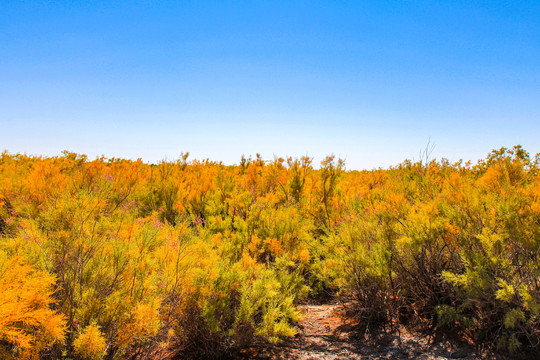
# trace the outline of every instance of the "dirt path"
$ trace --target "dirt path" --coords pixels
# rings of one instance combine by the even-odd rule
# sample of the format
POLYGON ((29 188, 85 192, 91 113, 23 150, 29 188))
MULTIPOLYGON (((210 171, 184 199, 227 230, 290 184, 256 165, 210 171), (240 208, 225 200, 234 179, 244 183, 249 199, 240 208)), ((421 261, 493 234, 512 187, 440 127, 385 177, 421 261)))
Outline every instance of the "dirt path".
POLYGON ((343 308, 337 304, 325 304, 323 305, 308 305, 302 306, 305 316, 303 322, 299 324, 300 332, 296 338, 284 344, 263 350, 258 353, 256 358, 263 360, 279 360, 283 359, 312 360, 401 359, 431 359, 435 360, 456 359, 503 359, 500 357, 477 353, 466 347, 455 347, 447 343, 433 344, 427 339, 405 333, 383 334, 376 339, 367 340, 355 331, 355 326, 344 315, 343 308))

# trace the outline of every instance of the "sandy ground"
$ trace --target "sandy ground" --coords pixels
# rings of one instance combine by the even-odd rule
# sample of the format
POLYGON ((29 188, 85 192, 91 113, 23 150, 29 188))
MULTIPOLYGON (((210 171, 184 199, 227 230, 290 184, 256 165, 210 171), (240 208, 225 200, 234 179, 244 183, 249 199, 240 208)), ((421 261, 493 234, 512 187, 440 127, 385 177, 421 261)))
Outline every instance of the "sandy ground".
POLYGON ((299 325, 299 334, 293 339, 283 344, 265 348, 257 349, 245 356, 248 358, 266 360, 294 359, 298 360, 385 359, 462 359, 466 360, 479 359, 505 359, 505 357, 493 354, 481 353, 466 345, 454 345, 447 342, 441 342, 437 343, 430 339, 408 333, 404 329, 390 333, 381 332, 376 338, 359 334, 356 326, 344 314, 343 306, 337 304, 325 304, 321 305, 306 305, 302 306, 305 316, 304 320, 299 325))

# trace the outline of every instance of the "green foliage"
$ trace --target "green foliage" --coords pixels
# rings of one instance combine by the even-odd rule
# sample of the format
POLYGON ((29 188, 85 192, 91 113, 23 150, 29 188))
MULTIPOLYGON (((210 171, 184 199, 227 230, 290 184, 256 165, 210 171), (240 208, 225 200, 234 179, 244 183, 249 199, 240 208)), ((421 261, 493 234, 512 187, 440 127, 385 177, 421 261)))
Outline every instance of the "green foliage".
MULTIPOLYGON (((27 352, 59 357, 98 359, 148 358, 164 356, 218 358, 252 342, 278 342, 295 334, 300 315, 296 307, 300 299, 330 291, 355 298, 359 315, 367 326, 400 323, 454 331, 475 341, 482 341, 508 351, 537 348, 540 343, 540 266, 540 196, 539 155, 533 158, 519 146, 494 151, 476 165, 439 161, 405 162, 389 170, 345 171, 344 162, 330 155, 314 170, 311 158, 265 161, 260 157, 242 159, 240 166, 227 166, 209 161, 187 161, 187 153, 177 161, 150 165, 137 161, 100 158, 90 162, 86 156, 65 152, 62 157, 44 158, 4 153, 0 156, 0 248, 4 269, 26 269, 0 285, 17 290, 44 278, 38 307, 32 309, 57 320, 48 325, 43 319, 28 325, 24 321, 5 323, 0 351, 13 357, 27 352), (15 340, 16 332, 28 341, 15 340)), ((12 316, 15 312, 0 302, 0 313, 12 316)))

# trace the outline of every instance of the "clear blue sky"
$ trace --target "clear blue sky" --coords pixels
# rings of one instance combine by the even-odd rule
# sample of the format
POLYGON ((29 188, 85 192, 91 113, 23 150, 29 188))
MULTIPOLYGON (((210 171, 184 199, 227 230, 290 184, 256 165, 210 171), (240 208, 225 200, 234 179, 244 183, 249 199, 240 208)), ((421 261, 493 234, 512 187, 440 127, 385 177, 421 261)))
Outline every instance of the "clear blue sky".
POLYGON ((140 158, 150 162, 175 158, 187 150, 195 157, 237 163, 243 153, 247 156, 260 152, 265 159, 286 155, 299 156, 307 154, 319 161, 330 152, 345 158, 349 169, 385 167, 417 156, 430 138, 435 147, 432 156, 452 159, 481 159, 493 148, 521 144, 531 153, 540 152, 540 1, 132 1, 0 1, 0 149, 31 154, 58 155, 64 149, 94 156, 140 158))

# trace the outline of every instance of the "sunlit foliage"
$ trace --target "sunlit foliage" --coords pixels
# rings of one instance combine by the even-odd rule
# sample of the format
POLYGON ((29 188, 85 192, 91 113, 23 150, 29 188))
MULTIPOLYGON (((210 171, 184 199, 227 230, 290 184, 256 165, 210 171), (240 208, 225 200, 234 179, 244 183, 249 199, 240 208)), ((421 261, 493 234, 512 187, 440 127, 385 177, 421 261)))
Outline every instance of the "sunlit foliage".
POLYGON ((540 189, 539 160, 518 147, 494 151, 476 165, 442 161, 405 162, 388 170, 346 171, 344 161, 329 156, 315 169, 309 157, 267 160, 243 158, 238 166, 227 166, 209 161, 188 161, 188 153, 176 161, 152 165, 137 161, 100 158, 90 161, 86 156, 65 152, 59 157, 44 158, 3 153, 0 158, 0 273, 0 323, 0 354, 7 358, 58 358, 62 356, 77 359, 169 358, 177 356, 212 359, 258 341, 278 342, 297 333, 295 325, 302 315, 296 308, 299 300, 325 292, 353 297, 365 325, 401 323, 455 331, 461 335, 511 352, 523 348, 540 348, 540 258, 540 189))
POLYGON ((41 351, 57 342, 64 341, 65 325, 64 317, 49 307, 53 302, 51 285, 55 282, 53 277, 44 272, 34 271, 31 266, 23 263, 19 257, 8 258, 4 252, 0 251, 0 358, 5 359, 13 358, 26 359, 36 359, 41 351))

